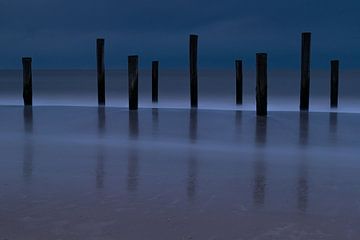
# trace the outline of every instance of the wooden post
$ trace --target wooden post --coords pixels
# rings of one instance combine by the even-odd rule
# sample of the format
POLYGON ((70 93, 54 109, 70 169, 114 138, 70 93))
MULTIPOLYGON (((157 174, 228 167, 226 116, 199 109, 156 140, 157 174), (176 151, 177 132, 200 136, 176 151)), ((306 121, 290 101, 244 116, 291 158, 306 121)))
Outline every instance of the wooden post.
POLYGON ((198 83, 197 64, 197 60, 198 36, 196 35, 190 35, 190 47, 189 51, 190 63, 190 91, 191 107, 196 108, 198 105, 198 83))
POLYGON ((97 70, 98 90, 98 104, 101 105, 105 105, 105 73, 104 54, 104 39, 97 39, 97 70))
POLYGON ((256 111, 258 116, 266 116, 267 114, 267 54, 265 53, 257 53, 256 56, 256 61, 257 61, 256 65, 257 69, 256 74, 256 111))
POLYGON ((235 61, 236 71, 236 104, 241 105, 243 100, 243 75, 242 62, 241 60, 237 60, 235 61))
POLYGON ((331 108, 337 108, 338 106, 338 96, 339 78, 339 61, 337 60, 332 60, 331 63, 331 91, 330 102, 331 108))
POLYGON ((32 58, 28 57, 24 57, 23 59, 22 57, 23 71, 23 95, 24 105, 27 106, 32 106, 32 65, 31 67, 32 62, 32 58))
POLYGON ((128 59, 128 81, 129 87, 128 91, 129 97, 129 109, 132 110, 137 110, 138 108, 138 56, 129 56, 128 59))
POLYGON ((159 62, 157 61, 153 61, 152 64, 152 101, 153 103, 157 103, 158 101, 158 70, 159 62))
POLYGON ((300 110, 303 111, 308 111, 309 107, 309 103, 310 81, 310 61, 311 39, 311 33, 309 32, 304 32, 306 33, 302 33, 302 40, 301 61, 301 79, 300 100, 300 110))

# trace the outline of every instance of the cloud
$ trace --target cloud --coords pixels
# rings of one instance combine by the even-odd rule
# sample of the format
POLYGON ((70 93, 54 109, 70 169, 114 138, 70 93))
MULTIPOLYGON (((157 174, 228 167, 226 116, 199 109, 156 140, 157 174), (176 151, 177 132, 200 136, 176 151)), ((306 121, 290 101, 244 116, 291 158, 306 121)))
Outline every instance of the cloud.
POLYGON ((115 68, 124 67, 124 60, 129 53, 139 53, 145 61, 157 58, 169 61, 161 66, 180 67, 187 67, 187 39, 189 33, 198 33, 200 37, 199 53, 204 67, 231 66, 234 58, 239 56, 251 62, 256 51, 266 51, 273 56, 274 65, 280 67, 296 67, 298 60, 300 33, 306 31, 313 31, 313 42, 314 66, 327 66, 327 58, 332 57, 346 58, 345 66, 355 67, 353 60, 360 57, 360 53, 357 46, 360 39, 360 30, 357 24, 357 10, 360 6, 356 0, 350 0, 340 4, 333 0, 324 1, 296 0, 292 1, 278 0, 269 1, 261 0, 243 1, 227 0, 221 1, 207 0, 144 0, 140 1, 120 0, 35 0, 29 1, 14 0, 0 2, 0 27, 2 34, 0 41, 3 58, 0 62, 1 68, 15 68, 19 66, 19 58, 23 55, 36 56, 39 68, 70 68, 74 67, 93 68, 93 62, 95 37, 102 36, 106 38, 107 58, 108 65, 115 68))

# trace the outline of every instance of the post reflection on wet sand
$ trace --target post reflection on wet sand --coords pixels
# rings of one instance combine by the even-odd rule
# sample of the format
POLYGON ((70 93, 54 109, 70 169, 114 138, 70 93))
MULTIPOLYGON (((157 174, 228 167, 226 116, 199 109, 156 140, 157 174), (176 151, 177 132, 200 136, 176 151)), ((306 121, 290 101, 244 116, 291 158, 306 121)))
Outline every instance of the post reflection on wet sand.
POLYGON ((198 114, 196 109, 190 109, 190 113, 189 130, 189 134, 190 142, 192 143, 196 143, 197 139, 198 118, 198 114))
MULTIPOLYGON (((198 184, 198 162, 196 154, 194 150, 190 149, 188 162, 187 163, 188 167, 187 172, 188 170, 187 183, 187 189, 186 187, 188 200, 191 201, 195 199, 196 197, 197 188, 198 184)), ((197 142, 198 132, 197 133, 198 123, 197 111, 196 109, 192 109, 190 110, 189 127, 189 138, 191 143, 193 144, 197 142)))
POLYGON ((307 210, 308 202, 308 193, 309 189, 308 182, 308 169, 305 161, 307 161, 305 159, 301 159, 302 162, 300 164, 298 173, 297 190, 297 206, 299 211, 304 212, 307 210))
POLYGON ((235 111, 235 122, 236 128, 239 128, 241 126, 242 122, 242 111, 235 111))
POLYGON ((106 119, 106 114, 105 107, 103 106, 99 106, 98 109, 98 133, 100 140, 98 146, 97 152, 96 173, 96 188, 101 190, 104 186, 105 170, 105 157, 104 144, 101 140, 105 133, 106 119))
MULTIPOLYGON (((133 192, 137 191, 138 185, 139 170, 139 166, 138 149, 134 146, 130 146, 129 151, 128 160, 128 164, 127 185, 127 189, 129 192, 133 192)), ((131 139, 138 139, 139 135, 139 127, 138 112, 136 111, 129 111, 129 134, 131 139)))
MULTIPOLYGON (((308 173, 307 158, 306 153, 301 152, 300 158, 299 160, 298 171, 297 188, 296 186, 297 194, 297 207, 300 212, 304 212, 307 210, 308 202, 308 193, 309 189, 308 178, 308 173)), ((308 145, 309 131, 309 113, 305 112, 300 112, 299 119, 299 142, 300 146, 305 147, 308 145)))
POLYGON ((23 110, 24 124, 25 136, 24 141, 25 139, 24 146, 24 154, 22 172, 23 180, 26 182, 30 182, 32 177, 33 169, 33 145, 32 141, 33 125, 33 111, 31 106, 25 106, 23 110))
POLYGON ((139 136, 139 125, 138 112, 136 111, 130 110, 129 113, 129 135, 130 139, 137 139, 139 136))
POLYGON ((188 168, 187 187, 187 195, 189 200, 193 200, 196 196, 198 177, 198 162, 195 155, 192 153, 191 152, 189 157, 188 164, 188 168))
POLYGON ((236 140, 241 138, 241 134, 242 118, 242 111, 235 111, 235 138, 236 140))
POLYGON ((336 144, 337 140, 337 136, 338 120, 338 113, 336 112, 330 112, 329 115, 329 128, 330 138, 329 138, 331 143, 336 144))
POLYGON ((152 108, 152 134, 153 136, 157 136, 159 131, 159 112, 157 108, 152 108))
POLYGON ((259 147, 263 147, 266 145, 267 135, 267 117, 257 116, 256 119, 255 139, 256 145, 259 147))
POLYGON ((255 161, 254 168, 254 181, 253 200, 254 204, 256 207, 260 207, 264 205, 265 201, 266 183, 266 164, 264 161, 264 157, 262 153, 260 153, 255 161))
POLYGON ((134 192, 137 190, 138 186, 139 165, 139 163, 137 149, 130 149, 128 159, 128 165, 127 184, 127 190, 130 192, 134 192))
MULTIPOLYGON (((265 204, 266 182, 266 163, 264 159, 264 154, 259 148, 254 164, 254 183, 253 198, 253 202, 256 207, 261 207, 265 204)), ((267 117, 256 117, 255 138, 255 142, 257 146, 262 148, 266 145, 267 133, 267 117)))
POLYGON ((98 109, 98 128, 99 136, 101 137, 105 134, 106 118, 106 110, 104 106, 99 106, 98 109))
POLYGON ((33 130, 33 110, 31 106, 24 106, 23 110, 24 124, 24 129, 26 134, 32 134, 33 130))
POLYGON ((102 189, 104 186, 105 170, 105 159, 103 146, 100 144, 98 148, 97 156, 96 171, 96 188, 98 189, 102 189))
POLYGON ((308 145, 309 133, 309 113, 307 112, 300 112, 299 115, 299 142, 300 146, 306 146, 308 145))

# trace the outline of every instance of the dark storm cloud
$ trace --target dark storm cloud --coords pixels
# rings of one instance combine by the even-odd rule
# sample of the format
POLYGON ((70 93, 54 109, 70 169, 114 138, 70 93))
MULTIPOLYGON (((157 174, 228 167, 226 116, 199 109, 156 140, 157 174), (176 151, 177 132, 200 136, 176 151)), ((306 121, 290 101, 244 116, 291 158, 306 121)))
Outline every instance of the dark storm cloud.
POLYGON ((313 62, 316 67, 327 66, 329 58, 338 57, 344 60, 345 66, 356 67, 356 60, 360 55, 358 43, 360 39, 357 14, 360 4, 353 0, 340 3, 334 0, 322 1, 286 0, 270 1, 258 0, 236 1, 232 0, 216 1, 145 0, 141 1, 91 0, 84 1, 64 0, 34 0, 30 1, 14 0, 1 0, 0 5, 1 52, 2 57, 1 64, 4 68, 16 68, 19 64, 19 58, 24 55, 34 56, 35 66, 42 68, 90 68, 94 66, 94 44, 96 36, 106 37, 107 63, 112 68, 125 68, 127 54, 139 53, 144 63, 158 57, 167 67, 186 67, 188 34, 194 32, 200 34, 200 67, 232 67, 234 58, 240 57, 251 63, 254 61, 254 52, 265 51, 269 53, 269 60, 274 67, 294 68, 298 66, 300 35, 301 31, 313 31, 313 62))

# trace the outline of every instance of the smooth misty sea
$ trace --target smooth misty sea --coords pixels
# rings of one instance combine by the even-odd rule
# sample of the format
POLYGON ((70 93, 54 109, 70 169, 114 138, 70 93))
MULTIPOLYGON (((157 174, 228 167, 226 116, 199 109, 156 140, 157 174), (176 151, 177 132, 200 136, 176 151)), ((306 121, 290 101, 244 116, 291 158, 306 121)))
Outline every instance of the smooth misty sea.
MULTIPOLYGON (((33 75, 33 89, 34 105, 41 106, 97 106, 97 88, 96 71, 88 70, 34 70, 33 75)), ((199 107, 203 109, 229 110, 255 110, 255 78, 254 71, 244 72, 244 105, 238 108, 234 103, 235 95, 235 72, 228 70, 209 70, 207 71, 199 71, 199 107)), ((163 71, 159 70, 159 104, 152 106, 151 101, 151 72, 146 70, 139 73, 139 106, 146 108, 152 107, 169 108, 189 108, 189 77, 187 71, 169 70, 163 71)), ((268 76, 268 102, 270 111, 298 111, 299 105, 300 73, 296 71, 269 71, 268 76)), ((339 89, 339 105, 338 112, 360 112, 360 71, 346 71, 340 72, 339 89)), ((108 70, 106 74, 106 101, 107 106, 128 108, 128 81, 127 70, 108 70)), ((330 82, 330 72, 324 71, 313 71, 311 76, 310 99, 310 111, 330 112, 329 102, 330 82)), ((1 86, 0 91, 1 105, 22 105, 22 71, 16 70, 0 70, 0 76, 1 86)))
POLYGON ((296 72, 269 73, 269 113, 267 118, 259 118, 255 116, 254 78, 253 74, 245 74, 244 84, 245 94, 244 106, 238 108, 234 103, 234 74, 230 71, 206 71, 199 74, 199 110, 188 109, 188 80, 186 72, 168 71, 160 75, 159 105, 151 105, 149 72, 142 72, 139 77, 140 109, 136 111, 127 111, 127 71, 108 71, 107 76, 107 107, 97 107, 96 75, 94 71, 35 71, 33 77, 34 108, 22 107, 22 80, 20 71, 1 71, 0 144, 0 239, 16 240, 29 239, 131 239, 358 239, 360 235, 360 148, 360 102, 357 93, 359 73, 342 73, 340 80, 339 111, 330 110, 328 98, 329 76, 323 72, 314 72, 311 91, 311 112, 298 113, 298 100, 299 78, 296 72))

